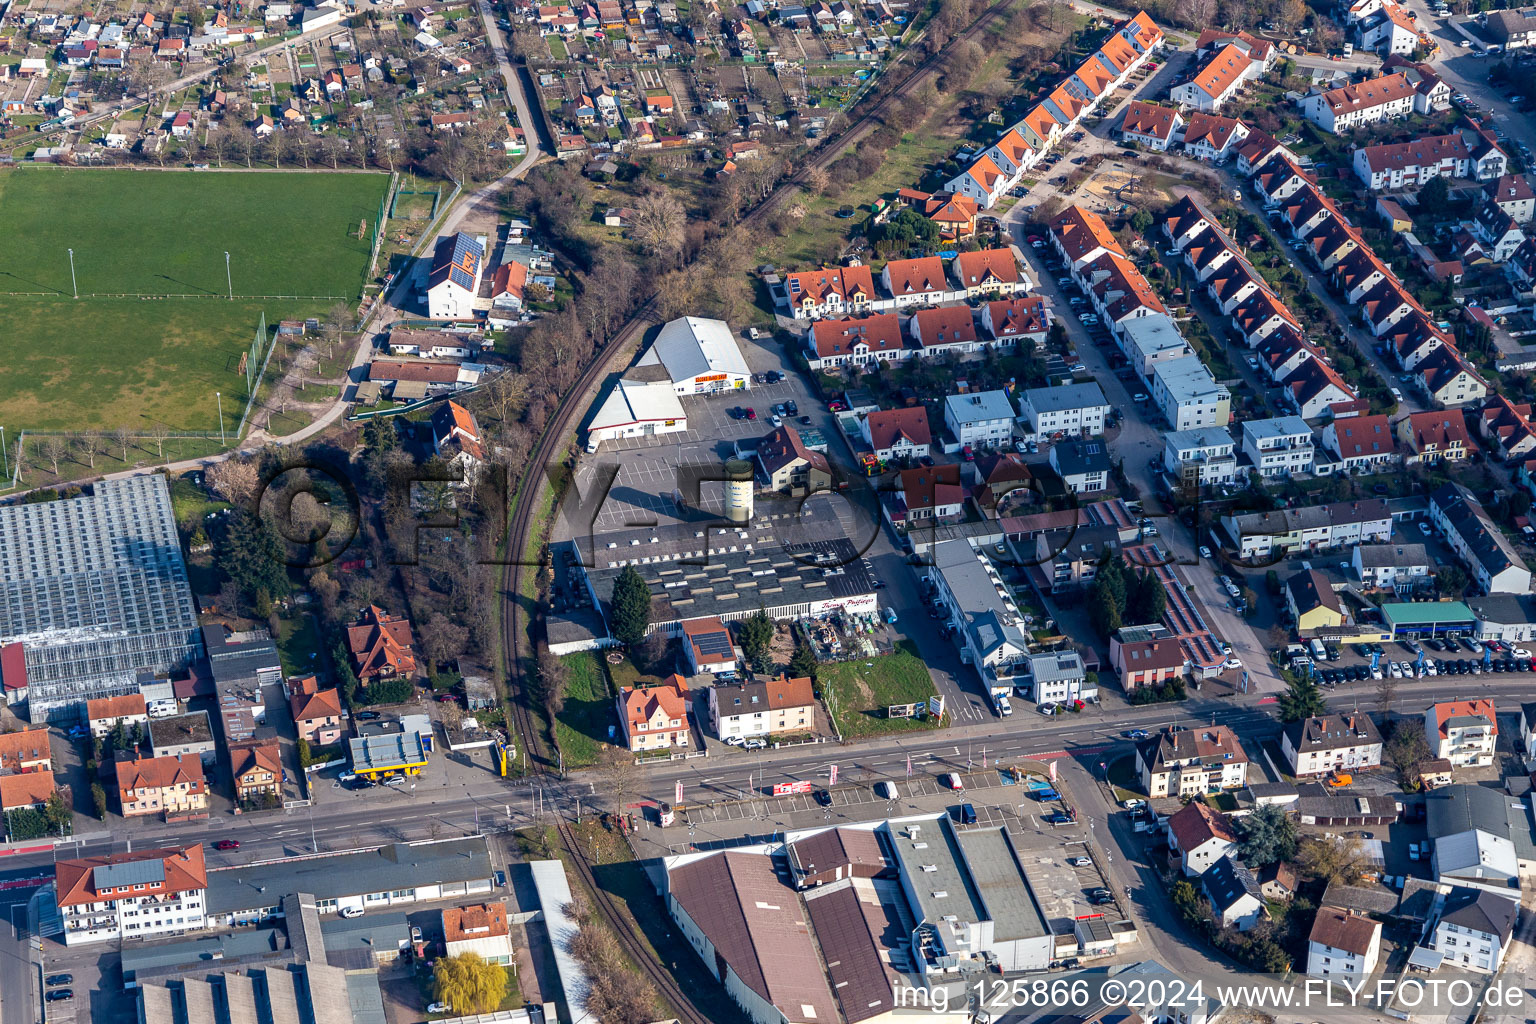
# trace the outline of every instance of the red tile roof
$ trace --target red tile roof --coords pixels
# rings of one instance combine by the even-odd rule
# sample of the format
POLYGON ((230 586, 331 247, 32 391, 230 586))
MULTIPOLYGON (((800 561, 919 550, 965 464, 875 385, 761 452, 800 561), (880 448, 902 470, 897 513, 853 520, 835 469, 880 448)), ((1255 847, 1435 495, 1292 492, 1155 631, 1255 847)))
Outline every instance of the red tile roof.
POLYGON ((990 284, 1017 284, 1021 278, 1017 262, 1010 248, 996 248, 960 253, 955 260, 955 269, 962 287, 984 287, 990 284))
POLYGON ((13 775, 0 776, 0 810, 8 811, 14 809, 34 806, 45 803, 56 790, 54 772, 46 770, 13 775))
POLYGON ((48 728, 36 727, 0 734, 0 768, 13 773, 21 772, 34 765, 51 765, 51 750, 48 728))
POLYGON ((1166 141, 1171 137, 1178 112, 1175 108, 1138 100, 1128 105, 1122 127, 1123 132, 1140 134, 1166 141))
POLYGON ((1213 98, 1221 98, 1239 78, 1248 72, 1254 62, 1234 45, 1227 45, 1208 61, 1193 77, 1192 83, 1213 98))
POLYGON ((153 757, 116 762, 117 785, 121 800, 131 802, 136 791, 143 789, 159 790, 186 783, 189 796, 206 793, 206 783, 201 759, 195 754, 153 757))
POLYGON ((134 852, 58 861, 55 868, 57 905, 63 907, 114 900, 121 896, 146 896, 189 892, 207 889, 207 876, 203 848, 199 843, 186 846, 139 850, 134 852), (137 892, 122 888, 97 889, 95 882, 95 868, 105 866, 145 861, 162 861, 165 881, 145 883, 146 889, 137 892))
POLYGON ((912 259, 893 260, 887 264, 885 270, 889 277, 892 295, 901 296, 946 290, 945 275, 942 261, 935 256, 912 259))
POLYGON ((879 450, 888 448, 900 437, 906 437, 915 445, 928 445, 933 442, 925 408, 921 406, 904 408, 878 411, 868 414, 867 423, 873 448, 879 450))
POLYGON ((620 697, 631 731, 637 727, 646 725, 659 707, 668 719, 677 719, 684 723, 680 728, 686 728, 687 699, 688 689, 686 681, 682 676, 674 674, 661 684, 643 688, 626 688, 621 691, 620 697))
POLYGON ((912 319, 913 334, 925 348, 934 346, 977 341, 977 333, 969 305, 960 305, 919 310, 912 319))
POLYGON ((408 675, 414 673, 416 665, 412 649, 413 637, 409 624, 404 618, 391 616, 376 606, 370 606, 362 615, 358 624, 347 628, 347 642, 359 680, 364 681, 382 674, 388 669, 399 675, 408 675))
POLYGON ((127 695, 87 700, 87 719, 92 722, 147 715, 146 701, 142 694, 136 693, 127 695))
POLYGON ((1379 455, 1395 451, 1396 444, 1386 415, 1352 417, 1336 421, 1332 424, 1338 444, 1338 455, 1345 459, 1379 455))
POLYGON ((852 353, 857 345, 866 344, 871 352, 890 352, 903 350, 904 344, 898 316, 893 313, 883 313, 857 319, 851 318, 819 321, 812 326, 810 334, 813 347, 819 357, 826 358, 852 353))
POLYGON ((1432 712, 1438 738, 1449 739, 1448 724, 1451 719, 1462 717, 1485 717, 1491 725, 1493 735, 1498 736, 1498 729, 1494 701, 1490 699, 1474 699, 1461 701, 1438 702, 1433 705, 1432 712))
POLYGON ((997 300, 987 303, 984 309, 988 311, 993 328, 994 336, 998 338, 1007 338, 1044 332, 1047 328, 1043 297, 1031 296, 997 300))

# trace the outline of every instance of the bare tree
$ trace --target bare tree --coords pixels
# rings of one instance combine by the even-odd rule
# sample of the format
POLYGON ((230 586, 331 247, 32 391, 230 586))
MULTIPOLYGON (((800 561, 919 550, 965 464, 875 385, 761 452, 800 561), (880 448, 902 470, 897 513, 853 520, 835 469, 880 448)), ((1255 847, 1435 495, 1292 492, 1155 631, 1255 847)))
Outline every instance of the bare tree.
POLYGON ((297 131, 293 140, 294 146, 301 158, 305 169, 309 168, 310 153, 313 146, 311 134, 306 130, 297 131))
POLYGON ((251 168, 253 154, 257 140, 253 130, 252 132, 238 132, 233 134, 232 141, 235 150, 243 155, 247 168, 251 168))
POLYGON ((132 436, 126 427, 118 427, 113 432, 113 436, 114 440, 120 449, 122 454, 122 461, 126 463, 129 459, 129 444, 132 436))
POLYGON ((254 459, 230 458, 209 465, 204 476, 209 490, 216 495, 233 504, 246 504, 253 498, 260 483, 260 471, 254 459))
POLYGON ((268 148, 273 161, 274 167, 280 169, 282 165, 282 160, 289 147, 289 140, 285 130, 277 130, 267 137, 268 148))
POLYGON ((167 438, 169 434, 169 429, 163 424, 157 421, 152 421, 150 429, 150 434, 157 444, 157 456, 162 462, 164 459, 164 442, 167 438))
POLYGON ((327 359, 334 358, 335 349, 342 339, 347 328, 352 322, 352 312, 345 302, 338 301, 331 306, 322 325, 322 338, 326 346, 327 359))
POLYGON ((654 188, 640 197, 636 204, 633 236, 645 249, 660 261, 670 265, 682 249, 687 218, 681 202, 669 192, 654 188))
POLYGON ((1177 10, 1178 15, 1186 26, 1203 28, 1208 27, 1214 27, 1214 21, 1217 11, 1217 0, 1179 0, 1177 10))
POLYGON ((513 413, 522 409, 528 394, 528 378, 523 374, 507 372, 492 379, 487 385, 484 392, 496 413, 498 420, 504 423, 508 422, 513 413))
POLYGON ((42 442, 43 454, 51 463, 54 476, 57 477, 59 473, 59 461, 67 455, 68 447, 66 439, 62 436, 55 434, 43 435, 42 442))
POLYGON ((95 459, 97 452, 97 435, 86 433, 78 437, 78 448, 87 461, 90 468, 94 469, 95 459))
POLYGON ((222 162, 229 147, 229 132, 221 126, 208 132, 205 138, 205 147, 214 155, 217 165, 222 169, 222 162))

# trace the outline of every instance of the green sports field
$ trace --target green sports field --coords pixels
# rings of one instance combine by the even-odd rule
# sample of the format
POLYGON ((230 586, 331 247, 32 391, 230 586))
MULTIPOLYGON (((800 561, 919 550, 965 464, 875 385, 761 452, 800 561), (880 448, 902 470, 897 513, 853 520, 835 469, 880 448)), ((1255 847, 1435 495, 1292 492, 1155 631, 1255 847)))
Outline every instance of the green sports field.
POLYGON ((374 220, 389 183, 384 174, 166 172, 21 168, 0 174, 0 328, 0 365, 8 386, 0 390, 0 421, 12 434, 22 429, 147 429, 154 421, 179 430, 218 430, 214 392, 223 392, 226 420, 232 428, 246 401, 245 377, 237 371, 240 354, 250 347, 258 321, 322 315, 335 299, 256 299, 266 295, 338 296, 354 302, 362 290, 374 220), (93 298, 117 293, 204 296, 200 298, 93 298), (227 301, 224 252, 228 251, 236 301, 227 301), (70 247, 82 298, 71 298, 70 247), (359 223, 367 220, 370 233, 357 238, 359 223))

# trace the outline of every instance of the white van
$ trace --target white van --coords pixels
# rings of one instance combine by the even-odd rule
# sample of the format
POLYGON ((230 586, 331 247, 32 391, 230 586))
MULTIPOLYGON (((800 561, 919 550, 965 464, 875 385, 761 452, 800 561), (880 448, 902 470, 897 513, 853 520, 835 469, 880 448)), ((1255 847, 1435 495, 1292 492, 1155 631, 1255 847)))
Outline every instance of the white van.
POLYGON ((895 800, 900 799, 900 795, 899 790, 895 783, 890 781, 880 781, 875 784, 873 788, 877 797, 887 800, 895 800))
POLYGON ((960 776, 956 773, 945 773, 940 779, 941 783, 947 788, 957 792, 963 791, 964 787, 960 776))
POLYGON ((997 712, 1000 716, 1005 717, 1011 716, 1013 711, 1009 697, 1005 694, 998 694, 995 699, 997 712))

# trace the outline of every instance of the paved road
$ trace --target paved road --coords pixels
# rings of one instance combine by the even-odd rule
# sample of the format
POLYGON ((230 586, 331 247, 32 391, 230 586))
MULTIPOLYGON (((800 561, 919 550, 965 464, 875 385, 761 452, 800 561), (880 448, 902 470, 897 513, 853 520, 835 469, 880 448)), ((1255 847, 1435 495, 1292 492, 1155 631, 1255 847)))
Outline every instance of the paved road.
POLYGON ((33 1024, 37 1018, 39 973, 30 956, 26 927, 27 898, 36 890, 31 888, 0 890, 0 1024, 33 1024))

